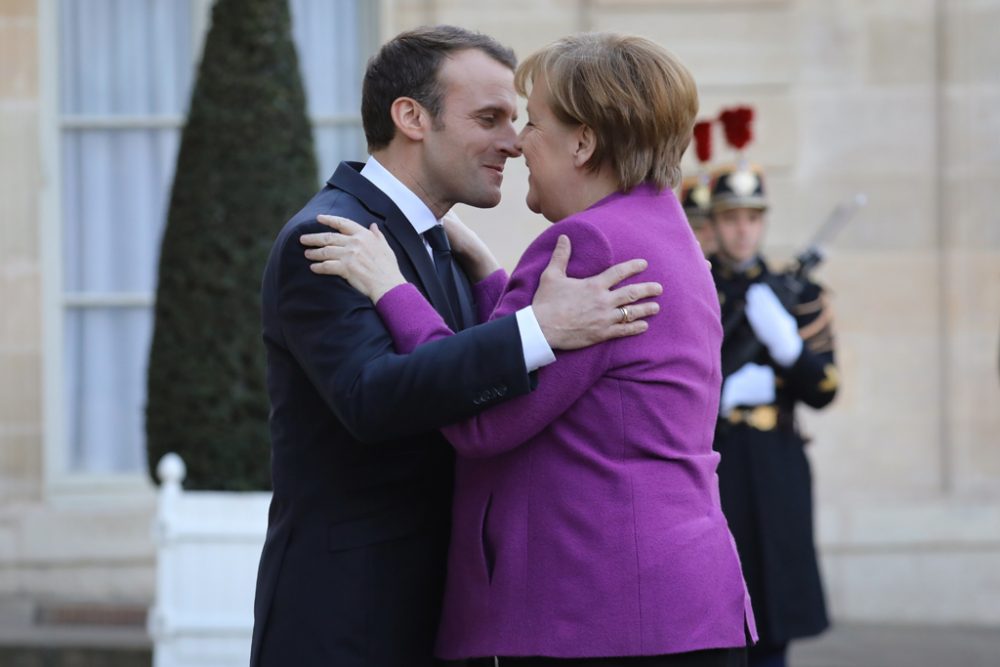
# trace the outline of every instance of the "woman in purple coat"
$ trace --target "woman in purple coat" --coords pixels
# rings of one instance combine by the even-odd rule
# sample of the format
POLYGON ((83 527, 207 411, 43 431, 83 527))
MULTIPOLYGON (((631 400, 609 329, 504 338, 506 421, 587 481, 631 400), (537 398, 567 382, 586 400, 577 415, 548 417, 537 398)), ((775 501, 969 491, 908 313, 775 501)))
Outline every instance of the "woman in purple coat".
MULTIPOLYGON (((527 207, 555 223, 530 244, 509 279, 483 244, 459 224, 449 223, 453 248, 475 281, 480 320, 503 316, 529 305, 556 245, 571 244, 570 276, 589 276, 623 260, 643 256, 650 266, 641 279, 661 282, 660 309, 643 335, 613 340, 583 349, 558 353, 556 361, 538 371, 538 389, 442 430, 458 453, 447 589, 438 640, 438 656, 450 660, 499 656, 499 665, 742 665, 747 638, 755 638, 755 627, 737 553, 720 505, 713 438, 720 393, 721 314, 712 278, 673 191, 698 107, 695 81, 674 57, 647 39, 610 34, 589 34, 565 38, 529 57, 518 69, 514 85, 528 97, 528 121, 518 141, 530 172, 527 207)), ((414 286, 404 282, 378 232, 336 221, 352 253, 307 252, 314 259, 338 258, 314 266, 314 270, 343 276, 373 299, 401 354, 452 332, 414 286)))

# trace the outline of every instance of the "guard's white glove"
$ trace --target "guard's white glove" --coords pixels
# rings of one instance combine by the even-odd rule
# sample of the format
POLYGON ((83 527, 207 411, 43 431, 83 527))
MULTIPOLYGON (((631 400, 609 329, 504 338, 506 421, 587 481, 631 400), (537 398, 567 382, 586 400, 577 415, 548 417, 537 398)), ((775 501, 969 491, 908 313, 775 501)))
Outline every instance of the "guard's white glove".
POLYGON ((725 416, 735 407, 740 405, 753 406, 773 403, 775 399, 775 372, 770 366, 747 363, 728 377, 723 385, 720 406, 720 414, 725 416))
POLYGON ((795 363, 801 353, 803 342, 799 335, 795 318, 787 312, 771 288, 764 283, 757 283, 749 287, 746 294, 746 316, 757 338, 765 345, 774 361, 784 367, 789 367, 795 363))

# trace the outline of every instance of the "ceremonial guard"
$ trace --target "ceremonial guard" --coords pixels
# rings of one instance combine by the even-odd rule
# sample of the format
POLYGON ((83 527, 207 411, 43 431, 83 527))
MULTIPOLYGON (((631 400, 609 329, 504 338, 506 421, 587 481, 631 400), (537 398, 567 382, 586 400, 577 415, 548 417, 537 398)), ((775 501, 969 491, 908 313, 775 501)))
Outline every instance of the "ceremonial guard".
MULTIPOLYGON (((837 386, 830 308, 820 286, 798 273, 771 273, 760 252, 767 208, 762 171, 742 161, 715 173, 712 185, 711 217, 717 245, 712 268, 719 294, 725 335, 722 353, 724 382, 715 447, 722 457, 718 471, 722 504, 738 547, 761 639, 750 652, 750 665, 784 666, 789 640, 819 634, 829 625, 814 540, 811 471, 805 448, 809 439, 802 434, 795 415, 798 402, 820 409, 833 401, 837 386)), ((738 149, 750 139, 748 127, 744 137, 727 125, 727 138, 738 149)), ((745 116, 735 124, 750 123, 745 116)))

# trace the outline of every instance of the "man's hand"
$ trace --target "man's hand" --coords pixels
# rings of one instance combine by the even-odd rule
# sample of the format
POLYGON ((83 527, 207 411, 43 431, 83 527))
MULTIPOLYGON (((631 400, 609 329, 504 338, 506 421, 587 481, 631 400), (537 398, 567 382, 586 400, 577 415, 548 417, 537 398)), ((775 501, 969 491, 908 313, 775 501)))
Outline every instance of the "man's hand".
POLYGON ((566 272, 571 252, 570 240, 566 235, 560 235, 549 264, 541 276, 539 285, 532 302, 533 311, 546 340, 553 349, 577 349, 610 339, 640 334, 648 329, 648 323, 643 319, 658 313, 659 305, 654 302, 636 302, 662 294, 662 286, 655 282, 632 284, 613 290, 614 285, 647 269, 646 260, 638 259, 615 265, 597 275, 584 279, 569 278, 566 272))
POLYGON ((317 221, 330 227, 336 232, 305 234, 300 237, 300 243, 311 248, 305 251, 305 256, 314 263, 310 267, 314 273, 344 277, 356 289, 367 296, 375 303, 390 289, 405 282, 394 254, 375 223, 368 229, 347 218, 319 214, 317 221))
POLYGON ((803 342, 799 335, 795 318, 787 312, 771 288, 764 283, 756 283, 748 288, 746 295, 746 316, 756 336, 767 348, 773 360, 783 367, 790 367, 796 362, 802 350, 803 342))

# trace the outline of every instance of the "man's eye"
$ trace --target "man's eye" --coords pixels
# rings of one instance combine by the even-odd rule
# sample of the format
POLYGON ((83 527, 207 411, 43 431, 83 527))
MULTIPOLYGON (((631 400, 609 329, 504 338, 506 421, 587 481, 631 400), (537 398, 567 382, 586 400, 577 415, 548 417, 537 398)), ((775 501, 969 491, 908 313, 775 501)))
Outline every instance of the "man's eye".
POLYGON ((496 121, 496 117, 493 115, 485 115, 480 117, 481 122, 488 125, 494 124, 496 121))

